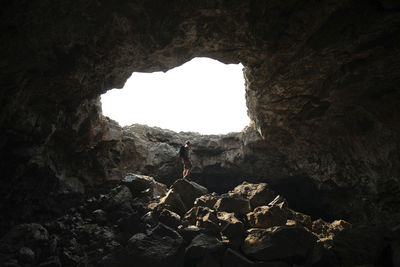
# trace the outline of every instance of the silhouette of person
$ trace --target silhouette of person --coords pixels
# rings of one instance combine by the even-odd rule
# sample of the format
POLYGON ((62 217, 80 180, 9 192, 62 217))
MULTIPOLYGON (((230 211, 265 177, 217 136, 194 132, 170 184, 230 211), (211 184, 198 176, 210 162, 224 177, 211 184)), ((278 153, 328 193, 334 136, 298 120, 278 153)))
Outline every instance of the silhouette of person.
POLYGON ((180 153, 179 153, 183 163, 184 167, 183 174, 183 178, 186 178, 189 174, 192 169, 192 163, 190 159, 190 148, 191 144, 189 140, 185 144, 185 146, 182 146, 180 149, 180 153))

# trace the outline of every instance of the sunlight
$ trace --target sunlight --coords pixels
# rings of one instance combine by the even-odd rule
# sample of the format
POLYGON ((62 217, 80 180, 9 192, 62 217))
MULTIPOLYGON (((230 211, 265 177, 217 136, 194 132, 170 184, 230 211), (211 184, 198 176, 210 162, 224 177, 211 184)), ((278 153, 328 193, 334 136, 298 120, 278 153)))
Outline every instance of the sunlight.
POLYGON ((103 114, 118 122, 122 127, 136 123, 159 127, 176 131, 191 131, 203 134, 221 134, 240 131, 249 124, 245 99, 244 79, 241 64, 231 64, 227 65, 215 60, 207 58, 196 58, 167 72, 141 73, 133 73, 126 83, 123 89, 116 89, 110 90, 101 96, 103 114))

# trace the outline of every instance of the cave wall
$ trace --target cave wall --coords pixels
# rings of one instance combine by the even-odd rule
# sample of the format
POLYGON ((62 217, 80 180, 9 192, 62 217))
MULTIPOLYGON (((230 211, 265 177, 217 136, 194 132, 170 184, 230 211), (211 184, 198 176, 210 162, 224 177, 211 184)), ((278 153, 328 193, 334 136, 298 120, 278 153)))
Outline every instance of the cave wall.
POLYGON ((60 200, 59 196, 74 199, 114 176, 133 162, 141 161, 134 152, 119 146, 130 146, 114 139, 120 134, 101 114, 97 97, 108 89, 121 87, 133 71, 165 71, 198 56, 208 56, 226 63, 241 63, 245 66, 246 96, 249 114, 267 147, 272 147, 291 163, 296 175, 300 173, 320 189, 329 191, 340 210, 347 210, 355 221, 386 221, 390 224, 399 220, 399 110, 399 50, 398 45, 400 24, 399 5, 394 1, 173 1, 69 1, 2 1, 1 22, 1 106, 0 125, 2 212, 10 220, 1 224, 6 225, 12 221, 27 220, 39 211, 44 214, 56 213, 61 203, 70 204, 70 200, 60 200), (59 205, 48 204, 50 199, 59 205))

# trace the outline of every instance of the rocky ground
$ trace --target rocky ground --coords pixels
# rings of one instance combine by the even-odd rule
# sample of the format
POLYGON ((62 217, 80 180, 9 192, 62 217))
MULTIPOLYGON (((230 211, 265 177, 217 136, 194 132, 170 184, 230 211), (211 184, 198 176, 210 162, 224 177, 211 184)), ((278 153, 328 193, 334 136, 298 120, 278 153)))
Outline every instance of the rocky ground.
POLYGON ((400 247, 398 240, 400 229, 392 229, 391 233, 369 227, 354 226, 343 220, 328 222, 321 219, 313 220, 308 215, 292 210, 285 198, 273 192, 266 183, 255 184, 244 182, 228 192, 219 195, 196 183, 185 179, 178 179, 169 188, 151 177, 137 174, 128 174, 118 185, 107 193, 86 199, 83 203, 57 219, 41 223, 34 223, 16 225, 0 239, 0 266, 136 266, 181 266, 236 267, 259 266, 399 266, 400 260, 398 254, 400 247))

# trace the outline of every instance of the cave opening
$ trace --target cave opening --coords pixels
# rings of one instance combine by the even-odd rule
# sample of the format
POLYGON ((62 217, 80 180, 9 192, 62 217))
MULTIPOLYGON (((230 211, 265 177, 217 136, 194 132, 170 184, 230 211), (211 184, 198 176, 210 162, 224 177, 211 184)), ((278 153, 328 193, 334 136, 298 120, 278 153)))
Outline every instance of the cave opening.
POLYGON ((225 64, 210 58, 198 57, 165 72, 156 72, 150 73, 134 72, 126 82, 122 89, 112 89, 101 96, 103 114, 116 121, 122 126, 128 126, 135 123, 168 129, 178 132, 182 131, 189 132, 197 132, 201 134, 226 134, 230 132, 241 132, 250 122, 247 112, 245 96, 245 84, 242 64, 225 64))

